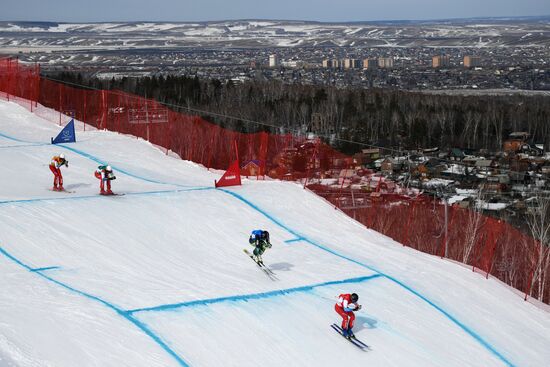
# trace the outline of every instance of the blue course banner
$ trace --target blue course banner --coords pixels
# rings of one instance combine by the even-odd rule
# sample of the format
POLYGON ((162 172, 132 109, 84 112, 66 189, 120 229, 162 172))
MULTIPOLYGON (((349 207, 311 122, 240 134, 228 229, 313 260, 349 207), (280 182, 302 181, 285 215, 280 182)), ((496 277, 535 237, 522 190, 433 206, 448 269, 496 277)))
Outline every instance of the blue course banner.
POLYGON ((51 142, 53 144, 66 143, 75 142, 76 140, 75 130, 74 125, 74 119, 69 122, 57 136, 54 140, 52 137, 51 142))

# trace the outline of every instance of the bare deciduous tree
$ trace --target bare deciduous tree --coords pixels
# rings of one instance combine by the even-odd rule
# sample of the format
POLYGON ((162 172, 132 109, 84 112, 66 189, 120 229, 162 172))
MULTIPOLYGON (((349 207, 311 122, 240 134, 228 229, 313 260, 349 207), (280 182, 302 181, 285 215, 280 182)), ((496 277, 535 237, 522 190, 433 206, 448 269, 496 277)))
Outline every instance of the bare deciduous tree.
POLYGON ((464 250, 462 260, 463 263, 468 264, 471 257, 472 252, 478 239, 480 234, 480 230, 483 224, 482 208, 484 191, 480 187, 473 202, 473 207, 469 210, 467 220, 465 231, 465 235, 464 250))
POLYGON ((532 297, 534 290, 536 290, 537 298, 542 301, 543 299, 545 286, 548 281, 548 271, 550 263, 550 197, 541 195, 536 195, 527 211, 527 222, 532 236, 535 242, 533 247, 531 245, 534 268, 531 284, 536 286, 536 288, 532 286, 530 294, 532 297))

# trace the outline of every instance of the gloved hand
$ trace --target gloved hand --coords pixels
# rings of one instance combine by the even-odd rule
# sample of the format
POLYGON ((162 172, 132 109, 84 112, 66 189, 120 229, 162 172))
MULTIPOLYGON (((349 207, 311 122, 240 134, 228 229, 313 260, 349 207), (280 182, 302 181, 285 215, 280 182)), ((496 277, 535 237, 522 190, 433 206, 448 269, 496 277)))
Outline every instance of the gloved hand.
POLYGON ((271 248, 272 246, 273 245, 269 242, 266 242, 266 246, 267 248, 271 248))
POLYGON ((363 307, 361 305, 357 305, 355 309, 357 311, 361 309, 363 307))
POLYGON ((65 165, 68 169, 68 161, 65 161, 65 165))

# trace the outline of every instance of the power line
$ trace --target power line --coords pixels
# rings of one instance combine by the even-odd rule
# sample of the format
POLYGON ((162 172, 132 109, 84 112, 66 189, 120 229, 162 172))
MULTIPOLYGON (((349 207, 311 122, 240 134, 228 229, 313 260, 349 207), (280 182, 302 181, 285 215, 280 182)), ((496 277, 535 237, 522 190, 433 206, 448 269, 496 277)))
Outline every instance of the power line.
MULTIPOLYGON (((178 109, 182 109, 199 114, 212 116, 246 123, 264 127, 268 127, 277 130, 283 127, 255 120, 223 114, 176 104, 158 101, 154 100, 155 102, 167 107, 178 109)), ((330 135, 314 133, 316 137, 327 139, 360 146, 378 149, 392 153, 396 153, 400 156, 404 155, 406 151, 388 147, 384 147, 372 144, 330 136, 330 135)), ((40 76, 45 79, 61 83, 78 87, 84 89, 88 89, 96 91, 103 91, 103 89, 93 87, 71 82, 63 81, 63 80, 47 76, 40 76)), ((469 165, 462 162, 426 155, 429 157, 443 163, 449 164, 453 164, 467 168, 475 168, 475 166, 469 165)), ((509 169, 499 168, 492 168, 500 173, 514 173, 518 174, 522 172, 509 169)), ((285 130, 298 136, 302 133, 299 129, 284 128, 285 130)), ((109 90, 110 93, 128 98, 128 93, 109 90)), ((550 175, 539 173, 543 178, 550 179, 550 175)), ((138 96, 130 96, 134 98, 145 98, 138 96)))

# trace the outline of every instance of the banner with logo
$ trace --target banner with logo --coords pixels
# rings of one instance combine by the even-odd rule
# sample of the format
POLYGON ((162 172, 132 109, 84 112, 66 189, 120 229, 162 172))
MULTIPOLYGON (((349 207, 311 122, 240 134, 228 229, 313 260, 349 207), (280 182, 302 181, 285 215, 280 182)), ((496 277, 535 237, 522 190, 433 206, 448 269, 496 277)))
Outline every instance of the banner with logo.
POLYGON ((219 181, 215 181, 215 187, 221 187, 230 186, 241 185, 240 169, 238 159, 232 163, 228 169, 224 174, 219 181))
POLYGON ((76 138, 74 124, 74 119, 72 119, 63 129, 57 136, 55 139, 51 138, 51 143, 54 144, 65 143, 76 142, 76 138))

